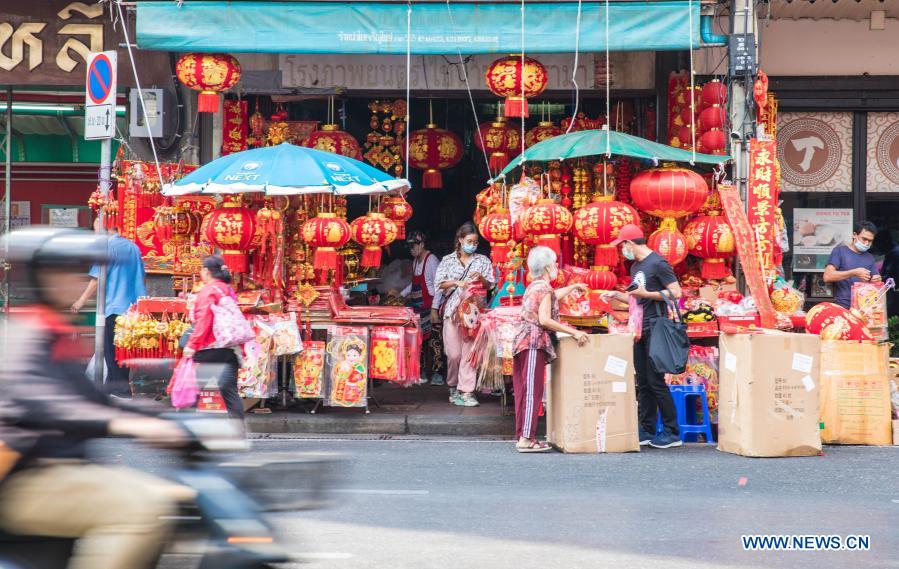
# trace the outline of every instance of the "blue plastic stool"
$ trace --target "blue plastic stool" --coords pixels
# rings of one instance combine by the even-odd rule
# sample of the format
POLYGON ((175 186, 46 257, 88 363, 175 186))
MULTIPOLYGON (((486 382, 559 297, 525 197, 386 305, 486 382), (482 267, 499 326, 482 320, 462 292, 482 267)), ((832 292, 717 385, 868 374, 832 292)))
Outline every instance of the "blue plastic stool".
MULTIPOLYGON (((692 435, 694 439, 698 441, 697 434, 704 434, 707 442, 711 444, 715 443, 714 437, 712 433, 710 416, 706 393, 704 385, 670 385, 669 388, 675 404, 680 435, 681 440, 686 442, 688 436, 692 435), (693 398, 698 396, 702 402, 702 423, 698 422, 696 410, 693 398)), ((657 434, 662 433, 663 427, 660 415, 657 422, 657 434)))

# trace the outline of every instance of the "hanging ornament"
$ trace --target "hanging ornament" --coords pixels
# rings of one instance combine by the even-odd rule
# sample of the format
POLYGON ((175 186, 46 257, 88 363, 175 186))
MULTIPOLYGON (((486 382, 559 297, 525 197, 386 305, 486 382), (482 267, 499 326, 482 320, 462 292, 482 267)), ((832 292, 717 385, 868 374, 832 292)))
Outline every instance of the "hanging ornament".
POLYGON ((265 143, 265 119, 259 109, 259 102, 257 97, 255 112, 248 118, 248 124, 250 131, 250 135, 248 138, 248 143, 254 147, 262 147, 265 143))
POLYGON ((630 205, 613 200, 612 196, 605 196, 597 195, 592 202, 575 212, 573 219, 573 229, 576 236, 585 243, 595 246, 593 266, 615 267, 618 262, 618 252, 611 244, 618 236, 621 227, 628 224, 640 224, 640 218, 638 212, 630 205))
POLYGON ((506 262, 510 248, 509 243, 512 239, 512 218, 508 209, 502 208, 497 208, 495 212, 488 214, 481 219, 478 227, 481 234, 491 245, 491 258, 493 262, 497 264, 506 262))
POLYGON ((239 200, 229 200, 208 214, 203 222, 205 239, 212 245, 222 250, 225 263, 232 272, 239 273, 246 273, 249 269, 249 253, 258 246, 255 215, 250 209, 242 206, 239 200))
POLYGON ((703 107, 710 107, 717 105, 723 108, 726 106, 727 96, 727 87, 719 79, 715 79, 703 85, 701 89, 701 101, 703 107))
POLYGON ((302 142, 303 146, 349 157, 360 161, 363 159, 361 148, 357 140, 350 134, 340 129, 335 122, 336 115, 333 96, 329 100, 328 123, 323 125, 319 130, 314 131, 302 142))
POLYGON ((548 83, 548 75, 546 69, 540 62, 533 58, 511 55, 494 61, 485 72, 485 80, 488 88, 497 96, 505 99, 505 117, 529 117, 529 112, 527 99, 540 95, 545 89, 548 83))
POLYGON ((397 226, 383 214, 378 212, 371 212, 367 215, 354 219, 350 226, 352 237, 354 241, 363 247, 363 253, 360 265, 365 268, 380 267, 382 254, 382 247, 387 246, 397 238, 397 226))
POLYGON ((684 226, 683 233, 685 237, 690 254, 703 259, 701 270, 701 276, 708 280, 724 280, 732 275, 724 259, 732 257, 736 254, 735 238, 732 229, 725 216, 720 215, 720 211, 712 211, 707 215, 697 216, 684 226))
POLYGON ((700 113, 699 120, 701 130, 703 133, 713 129, 723 129, 726 123, 726 110, 719 105, 713 105, 713 106, 706 108, 700 113))
POLYGON ((676 220, 668 218, 662 221, 658 230, 651 234, 647 241, 647 245, 668 261, 672 267, 681 263, 686 259, 688 252, 688 247, 685 236, 677 229, 676 220))
POLYGON ((550 121, 540 121, 537 126, 527 131, 525 135, 525 146, 529 147, 539 142, 564 134, 563 130, 550 121))
POLYGON ((176 74, 180 82, 187 87, 200 93, 198 97, 198 112, 213 113, 218 111, 219 105, 219 94, 233 87, 239 82, 241 75, 241 66, 237 59, 229 54, 219 53, 189 53, 181 56, 176 65, 176 74))
POLYGON ((557 256, 561 256, 561 236, 569 232, 573 224, 573 218, 570 211, 551 199, 541 199, 526 211, 523 218, 524 230, 527 234, 536 238, 538 245, 546 246, 554 250, 557 256))
POLYGON ((348 223, 334 213, 321 212, 315 217, 305 222, 302 226, 301 230, 303 241, 315 248, 313 263, 314 269, 325 269, 338 270, 338 258, 337 249, 345 244, 350 239, 350 228, 348 223))
POLYGON ((422 185, 423 189, 441 189, 443 185, 441 170, 454 167, 461 161, 464 146, 460 137, 451 131, 440 128, 433 122, 433 110, 431 107, 431 119, 424 129, 414 131, 409 134, 409 160, 410 166, 424 171, 422 185))
POLYGON ((726 152, 726 148, 727 140, 724 131, 720 129, 713 129, 706 132, 700 137, 699 142, 703 152, 706 153, 716 155, 724 155, 726 152))
POLYGON ((382 201, 379 210, 389 219, 394 222, 397 228, 397 238, 403 240, 406 238, 406 224, 413 214, 413 209, 403 196, 387 196, 382 201))
POLYGON ((492 122, 479 125, 480 136, 474 138, 475 144, 479 150, 485 150, 488 154, 489 167, 491 171, 498 172, 507 166, 511 160, 521 152, 521 137, 519 129, 507 123, 505 118, 499 116, 492 122))

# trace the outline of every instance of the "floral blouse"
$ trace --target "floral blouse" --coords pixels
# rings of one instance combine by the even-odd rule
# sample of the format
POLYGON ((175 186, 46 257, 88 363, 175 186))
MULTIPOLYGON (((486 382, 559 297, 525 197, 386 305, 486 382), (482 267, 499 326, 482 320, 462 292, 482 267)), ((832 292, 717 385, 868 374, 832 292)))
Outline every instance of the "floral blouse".
POLYGON ((554 294, 552 286, 546 281, 541 278, 532 282, 527 288, 524 294, 521 307, 521 324, 514 343, 514 354, 530 349, 545 350, 548 362, 556 358, 555 350, 550 336, 551 332, 540 326, 538 313, 540 305, 547 294, 551 295, 551 315, 553 319, 559 319, 559 303, 554 294))
MULTIPOLYGON (((477 253, 470 258, 467 274, 466 268, 459 259, 457 253, 453 252, 443 258, 438 266, 435 281, 438 286, 446 281, 461 280, 464 273, 466 282, 473 281, 472 275, 479 274, 485 278, 491 285, 495 285, 494 270, 488 257, 477 253)), ((458 288, 439 291, 446 303, 445 318, 450 318, 460 303, 463 290, 458 288)), ((435 306, 437 306, 435 298, 435 306)))

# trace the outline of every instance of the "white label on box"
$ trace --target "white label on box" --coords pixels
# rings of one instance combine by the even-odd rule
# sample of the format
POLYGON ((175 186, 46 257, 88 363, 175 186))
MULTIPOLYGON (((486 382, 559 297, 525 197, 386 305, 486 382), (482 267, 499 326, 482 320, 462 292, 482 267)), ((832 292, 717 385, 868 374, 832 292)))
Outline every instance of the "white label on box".
POLYGON ((628 364, 627 360, 614 356, 610 355, 607 359, 604 369, 605 372, 621 377, 625 377, 628 364))
POLYGON ((736 356, 732 353, 725 353, 725 359, 724 366, 725 364, 725 369, 731 372, 736 373, 737 369, 737 360, 736 356))
POLYGON ((804 385, 806 390, 809 391, 814 390, 815 386, 814 382, 810 375, 807 375, 802 378, 803 385, 804 385))
POLYGON ((597 421, 596 430, 596 438, 597 452, 604 453, 606 449, 606 436, 607 420, 608 408, 604 408, 597 421))
POLYGON ((627 382, 612 382, 612 393, 627 393, 627 382))
POLYGON ((794 353, 792 367, 792 369, 799 372, 808 374, 811 373, 814 360, 813 357, 799 353, 794 353))

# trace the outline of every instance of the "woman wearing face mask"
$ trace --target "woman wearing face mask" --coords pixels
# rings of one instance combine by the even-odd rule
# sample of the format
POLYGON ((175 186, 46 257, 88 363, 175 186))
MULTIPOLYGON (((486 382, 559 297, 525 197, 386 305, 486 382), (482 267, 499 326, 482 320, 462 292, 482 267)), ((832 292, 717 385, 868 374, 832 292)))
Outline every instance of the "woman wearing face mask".
POLYGON ((527 264, 532 281, 524 293, 521 310, 522 321, 514 343, 513 385, 514 383, 517 450, 522 453, 543 452, 551 450, 549 446, 537 440, 536 431, 540 405, 542 401, 545 384, 546 366, 556 358, 554 336, 557 331, 573 335, 581 347, 589 340, 586 334, 559 321, 559 300, 576 290, 587 291, 587 286, 583 284, 574 284, 554 291, 550 283, 556 279, 559 271, 555 252, 547 247, 539 246, 533 248, 528 255, 527 264))
POLYGON ((476 253, 479 237, 477 229, 473 223, 467 221, 457 230, 455 238, 455 251, 444 257, 438 267, 435 281, 443 296, 442 313, 444 348, 447 359, 447 383, 450 387, 450 402, 456 405, 470 407, 479 405, 474 395, 476 385, 476 370, 466 362, 473 343, 464 339, 460 329, 460 325, 453 317, 462 300, 463 293, 470 284, 480 284, 487 292, 495 286, 495 280, 492 266, 488 257, 476 253))

